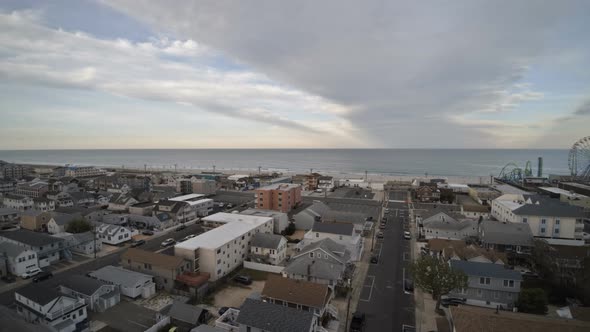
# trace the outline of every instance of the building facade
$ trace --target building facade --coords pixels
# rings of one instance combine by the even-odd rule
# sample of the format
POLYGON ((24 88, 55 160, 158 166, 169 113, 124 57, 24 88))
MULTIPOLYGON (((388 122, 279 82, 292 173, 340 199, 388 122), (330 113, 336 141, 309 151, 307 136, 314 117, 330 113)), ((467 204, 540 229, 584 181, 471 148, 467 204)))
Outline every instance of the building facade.
POLYGON ((301 193, 302 189, 300 185, 294 184, 276 184, 258 189, 256 189, 255 193, 256 201, 256 208, 260 209, 273 210, 287 213, 297 206, 302 202, 302 198, 301 193))

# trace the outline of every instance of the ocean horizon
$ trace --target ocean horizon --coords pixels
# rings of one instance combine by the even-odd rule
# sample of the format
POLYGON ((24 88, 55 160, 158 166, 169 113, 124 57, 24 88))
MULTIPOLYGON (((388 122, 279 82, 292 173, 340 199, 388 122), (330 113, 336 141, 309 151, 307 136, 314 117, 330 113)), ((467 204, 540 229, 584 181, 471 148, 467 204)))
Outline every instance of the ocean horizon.
POLYGON ((543 174, 569 174, 567 159, 569 150, 565 149, 65 149, 61 150, 0 150, 0 160, 17 163, 47 165, 57 165, 72 164, 135 169, 162 170, 176 168, 181 171, 200 171, 213 169, 214 164, 217 171, 257 171, 259 166, 265 172, 273 171, 288 173, 308 172, 352 174, 364 175, 365 171, 371 174, 390 176, 421 176, 427 174, 431 176, 496 176, 507 163, 514 163, 523 168, 528 160, 532 164, 533 174, 537 175, 537 157, 543 157, 543 174))

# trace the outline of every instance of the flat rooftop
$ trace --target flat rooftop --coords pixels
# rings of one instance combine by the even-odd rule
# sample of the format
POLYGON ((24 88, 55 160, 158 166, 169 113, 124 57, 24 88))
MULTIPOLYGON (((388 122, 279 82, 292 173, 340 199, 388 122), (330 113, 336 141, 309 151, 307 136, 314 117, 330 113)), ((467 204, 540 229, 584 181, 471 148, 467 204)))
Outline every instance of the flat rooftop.
POLYGON ((538 188, 544 191, 562 195, 569 197, 589 198, 588 197, 588 196, 580 194, 574 193, 570 191, 555 187, 540 187, 538 188))
POLYGON ((205 197, 205 195, 203 194, 188 194, 186 195, 179 196, 177 197, 169 198, 169 200, 174 201, 186 201, 200 199, 205 197))
POLYGON ((217 213, 202 219, 204 221, 225 223, 225 225, 215 228, 186 241, 177 244, 174 248, 193 250, 200 248, 215 249, 268 222, 272 223, 274 218, 266 217, 226 213, 217 213))
POLYGON ((276 190, 280 189, 282 190, 286 190, 294 188, 300 187, 302 186, 298 184, 286 183, 277 183, 259 188, 258 190, 276 190))

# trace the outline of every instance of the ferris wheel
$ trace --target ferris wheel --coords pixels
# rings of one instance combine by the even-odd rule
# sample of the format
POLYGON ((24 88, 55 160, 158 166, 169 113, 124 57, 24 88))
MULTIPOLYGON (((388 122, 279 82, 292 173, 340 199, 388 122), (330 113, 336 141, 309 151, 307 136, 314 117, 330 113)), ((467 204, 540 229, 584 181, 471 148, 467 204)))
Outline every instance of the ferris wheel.
POLYGON ((574 143, 569 153, 568 163, 571 173, 571 175, 582 179, 590 179, 590 136, 588 136, 578 140, 576 143, 574 143))

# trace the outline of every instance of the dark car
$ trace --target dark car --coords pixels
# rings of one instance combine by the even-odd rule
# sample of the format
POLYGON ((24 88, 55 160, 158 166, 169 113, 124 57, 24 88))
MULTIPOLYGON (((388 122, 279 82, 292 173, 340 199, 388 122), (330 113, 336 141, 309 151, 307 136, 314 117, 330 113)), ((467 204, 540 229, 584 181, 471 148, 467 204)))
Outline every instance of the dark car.
POLYGON ((154 232, 150 230, 145 230, 141 233, 144 235, 149 236, 154 235, 154 232))
POLYGON ((372 256, 370 260, 370 264, 371 263, 375 264, 378 263, 378 257, 376 256, 372 256))
POLYGON ((43 272, 38 274, 33 278, 33 282, 35 282, 35 283, 49 279, 53 277, 53 274, 50 272, 43 272))
POLYGON ((239 275, 235 277, 234 280, 235 281, 242 284, 247 285, 253 284, 252 283, 252 279, 248 276, 243 275, 239 275))
POLYGON ((413 281, 409 279, 405 279, 404 282, 404 291, 409 294, 414 292, 414 288, 413 281))
POLYGON ((144 240, 137 240, 139 241, 135 241, 131 243, 131 247, 137 247, 142 245, 146 243, 146 241, 144 240))
POLYGON ((186 227, 184 224, 181 224, 180 226, 176 228, 177 233, 178 232, 183 230, 187 228, 186 227))
POLYGON ((12 275, 6 275, 1 278, 2 280, 3 281, 7 283, 14 283, 16 280, 14 276, 12 275))
POLYGON ((443 305, 445 307, 451 306, 455 306, 462 305, 466 303, 466 299, 458 298, 444 298, 442 299, 441 300, 441 305, 443 305))
POLYGON ((350 325, 350 332, 362 332, 365 324, 365 314, 360 312, 355 312, 352 317, 350 325))

